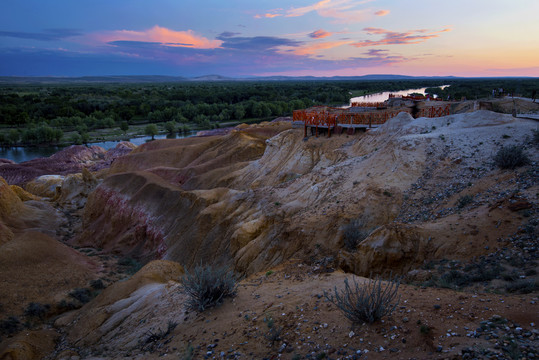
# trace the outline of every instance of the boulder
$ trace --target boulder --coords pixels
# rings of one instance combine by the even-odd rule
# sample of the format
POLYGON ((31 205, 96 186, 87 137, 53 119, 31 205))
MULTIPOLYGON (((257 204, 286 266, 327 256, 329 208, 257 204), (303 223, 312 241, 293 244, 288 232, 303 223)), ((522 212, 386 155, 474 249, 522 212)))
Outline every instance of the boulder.
POLYGON ((67 326, 68 341, 78 347, 87 349, 108 347, 118 350, 128 350, 141 344, 152 332, 157 333, 159 329, 166 330, 167 321, 178 322, 185 316, 183 311, 184 295, 180 293, 178 282, 184 273, 183 267, 179 264, 174 262, 161 260, 150 262, 128 280, 111 285, 78 312, 66 314, 58 319, 54 325, 62 327, 67 326))
POLYGON ((60 187, 57 191, 57 195, 55 199, 60 204, 73 206, 77 208, 82 208, 86 203, 88 195, 96 188, 100 181, 89 171, 85 168, 83 168, 81 173, 67 175, 63 180, 60 187))
POLYGON ((61 187, 63 181, 65 177, 61 175, 42 175, 28 182, 25 186, 26 191, 41 197, 54 198, 61 187))

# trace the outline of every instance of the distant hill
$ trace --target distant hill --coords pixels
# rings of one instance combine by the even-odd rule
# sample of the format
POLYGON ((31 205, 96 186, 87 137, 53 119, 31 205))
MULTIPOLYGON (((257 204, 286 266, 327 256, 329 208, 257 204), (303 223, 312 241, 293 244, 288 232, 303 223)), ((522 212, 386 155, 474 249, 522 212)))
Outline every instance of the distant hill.
POLYGON ((234 78, 215 74, 201 76, 191 77, 156 75, 130 75, 108 76, 57 77, 53 76, 24 77, 10 76, 0 76, 0 84, 66 84, 119 83, 163 83, 188 82, 247 81, 330 81, 334 80, 339 81, 377 81, 400 80, 425 80, 464 79, 466 78, 451 76, 412 76, 388 74, 374 74, 359 76, 340 76, 326 77, 304 76, 295 77, 293 76, 275 76, 257 77, 253 76, 249 77, 234 78))
POLYGON ((201 76, 187 79, 187 80, 194 81, 233 81, 238 79, 227 77, 226 77, 219 75, 204 75, 206 76, 201 76))
POLYGON ((45 77, 47 76, 39 77, 16 77, 4 76, 0 77, 0 84, 66 84, 89 83, 149 83, 170 82, 187 81, 188 79, 184 77, 172 76, 151 75, 137 76, 94 76, 72 77, 45 77))
POLYGON ((344 76, 322 77, 307 76, 299 77, 276 76, 264 77, 252 77, 247 80, 273 80, 277 81, 290 80, 352 80, 358 81, 365 80, 396 80, 439 79, 457 79, 453 76, 433 77, 426 76, 424 77, 409 76, 403 75, 379 74, 371 74, 373 75, 355 76, 344 76))

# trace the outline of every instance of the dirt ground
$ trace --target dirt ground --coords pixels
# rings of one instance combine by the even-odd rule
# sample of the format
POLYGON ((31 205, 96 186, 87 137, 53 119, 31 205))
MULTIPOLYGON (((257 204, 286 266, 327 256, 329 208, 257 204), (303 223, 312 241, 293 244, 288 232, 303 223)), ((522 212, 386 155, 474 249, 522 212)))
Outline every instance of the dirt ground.
MULTIPOLYGON (((352 324, 335 305, 326 300, 324 293, 331 293, 336 285, 339 290, 344 287, 344 278, 352 282, 352 275, 317 266, 310 266, 294 260, 267 272, 254 275, 240 282, 237 297, 225 300, 221 306, 200 313, 183 310, 183 319, 175 319, 177 325, 167 336, 153 341, 149 336, 167 330, 167 317, 161 317, 161 326, 150 331, 136 348, 120 352, 113 349, 94 349, 85 355, 109 358, 128 358, 143 359, 168 357, 179 358, 237 359, 325 359, 433 359, 467 358, 465 354, 481 358, 510 358, 511 340, 518 342, 518 350, 523 358, 528 353, 537 354, 539 313, 537 295, 506 295, 465 292, 401 284, 398 291, 399 303, 392 315, 372 324, 352 324)), ((178 284, 169 284, 170 293, 179 300, 183 295, 178 284)), ((358 284, 368 279, 356 277, 358 284)), ((168 310, 156 310, 161 315, 168 310)))

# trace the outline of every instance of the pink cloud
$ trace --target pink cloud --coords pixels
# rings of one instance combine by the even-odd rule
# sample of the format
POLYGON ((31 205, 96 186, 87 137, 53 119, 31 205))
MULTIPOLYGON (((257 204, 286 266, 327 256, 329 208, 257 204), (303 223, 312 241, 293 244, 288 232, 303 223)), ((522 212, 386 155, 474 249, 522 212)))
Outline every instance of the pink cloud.
POLYGON ((375 15, 380 16, 385 16, 389 14, 391 12, 388 10, 380 10, 376 12, 375 11, 375 15))
POLYGON ((328 42, 318 42, 311 44, 295 48, 292 52, 296 55, 305 56, 309 56, 314 55, 320 50, 324 50, 329 49, 348 44, 351 42, 349 41, 330 41, 328 42))
POLYGON ((321 0, 314 4, 303 7, 289 9, 286 13, 285 17, 298 17, 314 11, 320 16, 335 19, 337 22, 350 23, 361 21, 369 17, 370 11, 366 9, 357 9, 358 6, 369 2, 373 0, 354 1, 356 0, 321 0))
POLYGON ((272 18, 276 17, 283 16, 282 14, 272 13, 267 13, 262 15, 258 14, 253 17, 258 18, 272 18))
POLYGON ((302 16, 312 11, 316 11, 322 9, 327 6, 331 3, 331 0, 322 0, 314 4, 299 8, 293 8, 287 12, 287 17, 295 17, 302 16))
POLYGON ((364 30, 370 35, 383 35, 383 38, 379 40, 365 40, 350 44, 356 47, 364 47, 386 45, 418 44, 433 38, 439 37, 440 33, 451 31, 451 29, 445 29, 438 31, 429 32, 423 29, 417 30, 413 30, 403 33, 395 32, 379 28, 365 28, 364 30))
POLYGON ((219 40, 211 40, 197 34, 191 30, 183 31, 177 31, 158 26, 157 25, 149 29, 141 31, 125 30, 121 30, 104 33, 96 35, 99 40, 107 43, 117 41, 126 41, 149 42, 160 43, 163 45, 173 47, 185 47, 203 49, 209 49, 218 48, 223 42, 219 40))
POLYGON ((319 29, 309 34, 309 37, 317 39, 319 39, 331 36, 334 33, 331 33, 321 29, 319 29))

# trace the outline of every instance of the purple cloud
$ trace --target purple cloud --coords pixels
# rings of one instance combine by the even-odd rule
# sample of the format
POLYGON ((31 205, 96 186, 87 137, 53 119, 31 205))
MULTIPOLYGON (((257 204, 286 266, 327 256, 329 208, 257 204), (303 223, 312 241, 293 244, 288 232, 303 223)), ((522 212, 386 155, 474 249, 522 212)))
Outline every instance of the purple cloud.
POLYGON ((246 37, 242 37, 224 36, 222 35, 216 38, 224 42, 220 46, 225 49, 233 49, 247 51, 268 51, 275 50, 281 46, 289 46, 293 47, 301 45, 301 42, 284 38, 266 36, 246 37))
POLYGON ((15 38, 35 40, 42 41, 56 41, 64 39, 71 37, 83 35, 79 31, 72 29, 48 29, 43 32, 39 33, 26 32, 8 31, 0 31, 0 37, 10 37, 15 38))

